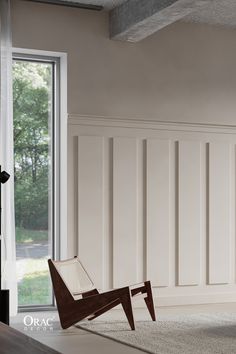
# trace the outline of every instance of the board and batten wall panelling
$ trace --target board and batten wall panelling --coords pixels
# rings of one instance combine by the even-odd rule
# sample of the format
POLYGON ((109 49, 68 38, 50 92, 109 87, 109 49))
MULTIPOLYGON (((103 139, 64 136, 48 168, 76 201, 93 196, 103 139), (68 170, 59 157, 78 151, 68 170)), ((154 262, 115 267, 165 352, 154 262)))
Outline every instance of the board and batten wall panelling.
POLYGON ((146 178, 147 184, 147 206, 146 210, 147 228, 147 279, 151 279, 153 286, 169 286, 169 270, 170 256, 169 252, 170 234, 170 140, 147 139, 147 164, 146 178))
POLYGON ((230 144, 227 142, 213 142, 209 144, 209 284, 223 284, 229 282, 230 272, 230 158, 230 144))
POLYGON ((103 214, 104 210, 104 200, 103 196, 104 186, 104 141, 103 137, 89 136, 79 136, 78 141, 78 255, 97 287, 103 288, 104 284, 104 218, 103 214))
POLYGON ((178 188, 178 227, 178 285, 195 285, 199 284, 200 276, 200 256, 201 228, 201 147, 201 143, 198 141, 180 141, 178 145, 178 188))
MULTIPOLYGON (((75 237, 78 242, 79 255, 86 268, 91 275, 97 287, 105 289, 127 285, 148 279, 152 281, 154 296, 159 306, 232 301, 236 290, 235 273, 235 180, 236 132, 226 127, 167 125, 142 122, 128 122, 96 118, 90 124, 90 120, 82 118, 78 124, 74 120, 69 132, 76 142, 70 148, 77 163, 74 168, 74 187, 69 191, 76 191, 76 197, 71 199, 74 204, 76 220, 74 229, 75 237)), ((73 163, 72 157, 68 162, 73 163)))
POLYGON ((113 286, 118 287, 137 282, 138 278, 137 270, 138 268, 138 211, 138 191, 137 174, 138 170, 137 161, 137 141, 135 138, 115 137, 113 141, 113 286))

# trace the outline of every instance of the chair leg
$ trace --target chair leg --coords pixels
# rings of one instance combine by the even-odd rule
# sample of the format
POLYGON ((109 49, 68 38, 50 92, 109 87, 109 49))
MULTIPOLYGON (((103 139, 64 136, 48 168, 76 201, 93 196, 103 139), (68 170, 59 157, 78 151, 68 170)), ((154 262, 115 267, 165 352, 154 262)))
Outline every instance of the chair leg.
POLYGON ((152 292, 151 285, 150 281, 147 281, 143 284, 145 284, 147 295, 148 296, 144 299, 149 312, 153 321, 156 321, 155 309, 154 306, 152 292))
POLYGON ((121 299, 121 303, 124 311, 126 315, 128 321, 132 330, 135 330, 135 328, 133 314, 132 305, 130 296, 129 289, 127 293, 128 294, 123 295, 120 299, 121 299))

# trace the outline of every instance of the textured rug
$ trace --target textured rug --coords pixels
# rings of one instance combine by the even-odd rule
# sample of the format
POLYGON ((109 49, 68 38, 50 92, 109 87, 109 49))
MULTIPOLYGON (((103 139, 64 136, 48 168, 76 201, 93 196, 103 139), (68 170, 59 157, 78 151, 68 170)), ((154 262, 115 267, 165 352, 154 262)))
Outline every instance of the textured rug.
POLYGON ((98 322, 84 322, 77 327, 81 328, 139 349, 147 353, 176 354, 231 354, 236 353, 236 313, 207 313, 201 314, 178 316, 159 316, 157 322, 146 321, 144 322, 136 322, 136 331, 131 331, 126 322, 98 322))

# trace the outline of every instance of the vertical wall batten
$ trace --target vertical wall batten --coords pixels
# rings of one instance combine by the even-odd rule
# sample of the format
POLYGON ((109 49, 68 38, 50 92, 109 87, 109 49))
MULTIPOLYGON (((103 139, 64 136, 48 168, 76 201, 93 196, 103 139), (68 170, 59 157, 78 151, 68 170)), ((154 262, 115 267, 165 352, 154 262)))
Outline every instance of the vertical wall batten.
POLYGON ((147 212, 146 216, 147 220, 147 278, 152 280, 154 286, 169 286, 169 253, 170 231, 170 150, 170 140, 165 140, 147 139, 147 212))
POLYGON ((226 142, 212 142, 209 146, 209 284, 221 284, 228 283, 230 274, 230 144, 226 142))
POLYGON ((104 283, 104 200, 104 145, 104 141, 103 137, 87 136, 80 136, 78 142, 78 238, 78 253, 80 258, 97 286, 103 289, 104 283))
POLYGON ((146 186, 145 175, 144 171, 145 171, 146 158, 145 145, 145 141, 141 139, 137 139, 137 281, 142 282, 146 277, 146 264, 145 259, 146 261, 145 252, 145 226, 146 222, 145 211, 146 204, 145 197, 146 186))
POLYGON ((178 249, 179 253, 178 258, 179 267, 178 272, 178 285, 194 285, 199 284, 200 276, 200 250, 201 228, 201 144, 197 141, 181 141, 179 144, 179 210, 179 216, 178 249))
POLYGON ((114 137, 113 154, 113 272, 114 286, 121 286, 135 282, 138 280, 137 264, 138 260, 137 247, 138 237, 137 202, 138 201, 137 194, 137 140, 132 138, 114 137))

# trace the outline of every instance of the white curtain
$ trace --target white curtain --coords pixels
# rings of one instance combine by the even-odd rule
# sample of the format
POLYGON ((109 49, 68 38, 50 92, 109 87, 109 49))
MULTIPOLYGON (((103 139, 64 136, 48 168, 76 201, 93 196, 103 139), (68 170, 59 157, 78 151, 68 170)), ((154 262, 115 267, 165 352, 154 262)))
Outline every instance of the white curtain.
POLYGON ((2 167, 2 170, 6 170, 11 176, 7 183, 2 185, 2 288, 9 289, 10 291, 10 315, 13 316, 17 314, 17 289, 16 266, 15 233, 14 191, 14 166, 13 143, 13 111, 12 88, 12 49, 11 30, 10 7, 10 0, 0 0, 0 30, 1 52, 1 67, 0 86, 1 90, 0 105, 0 163, 2 167))

